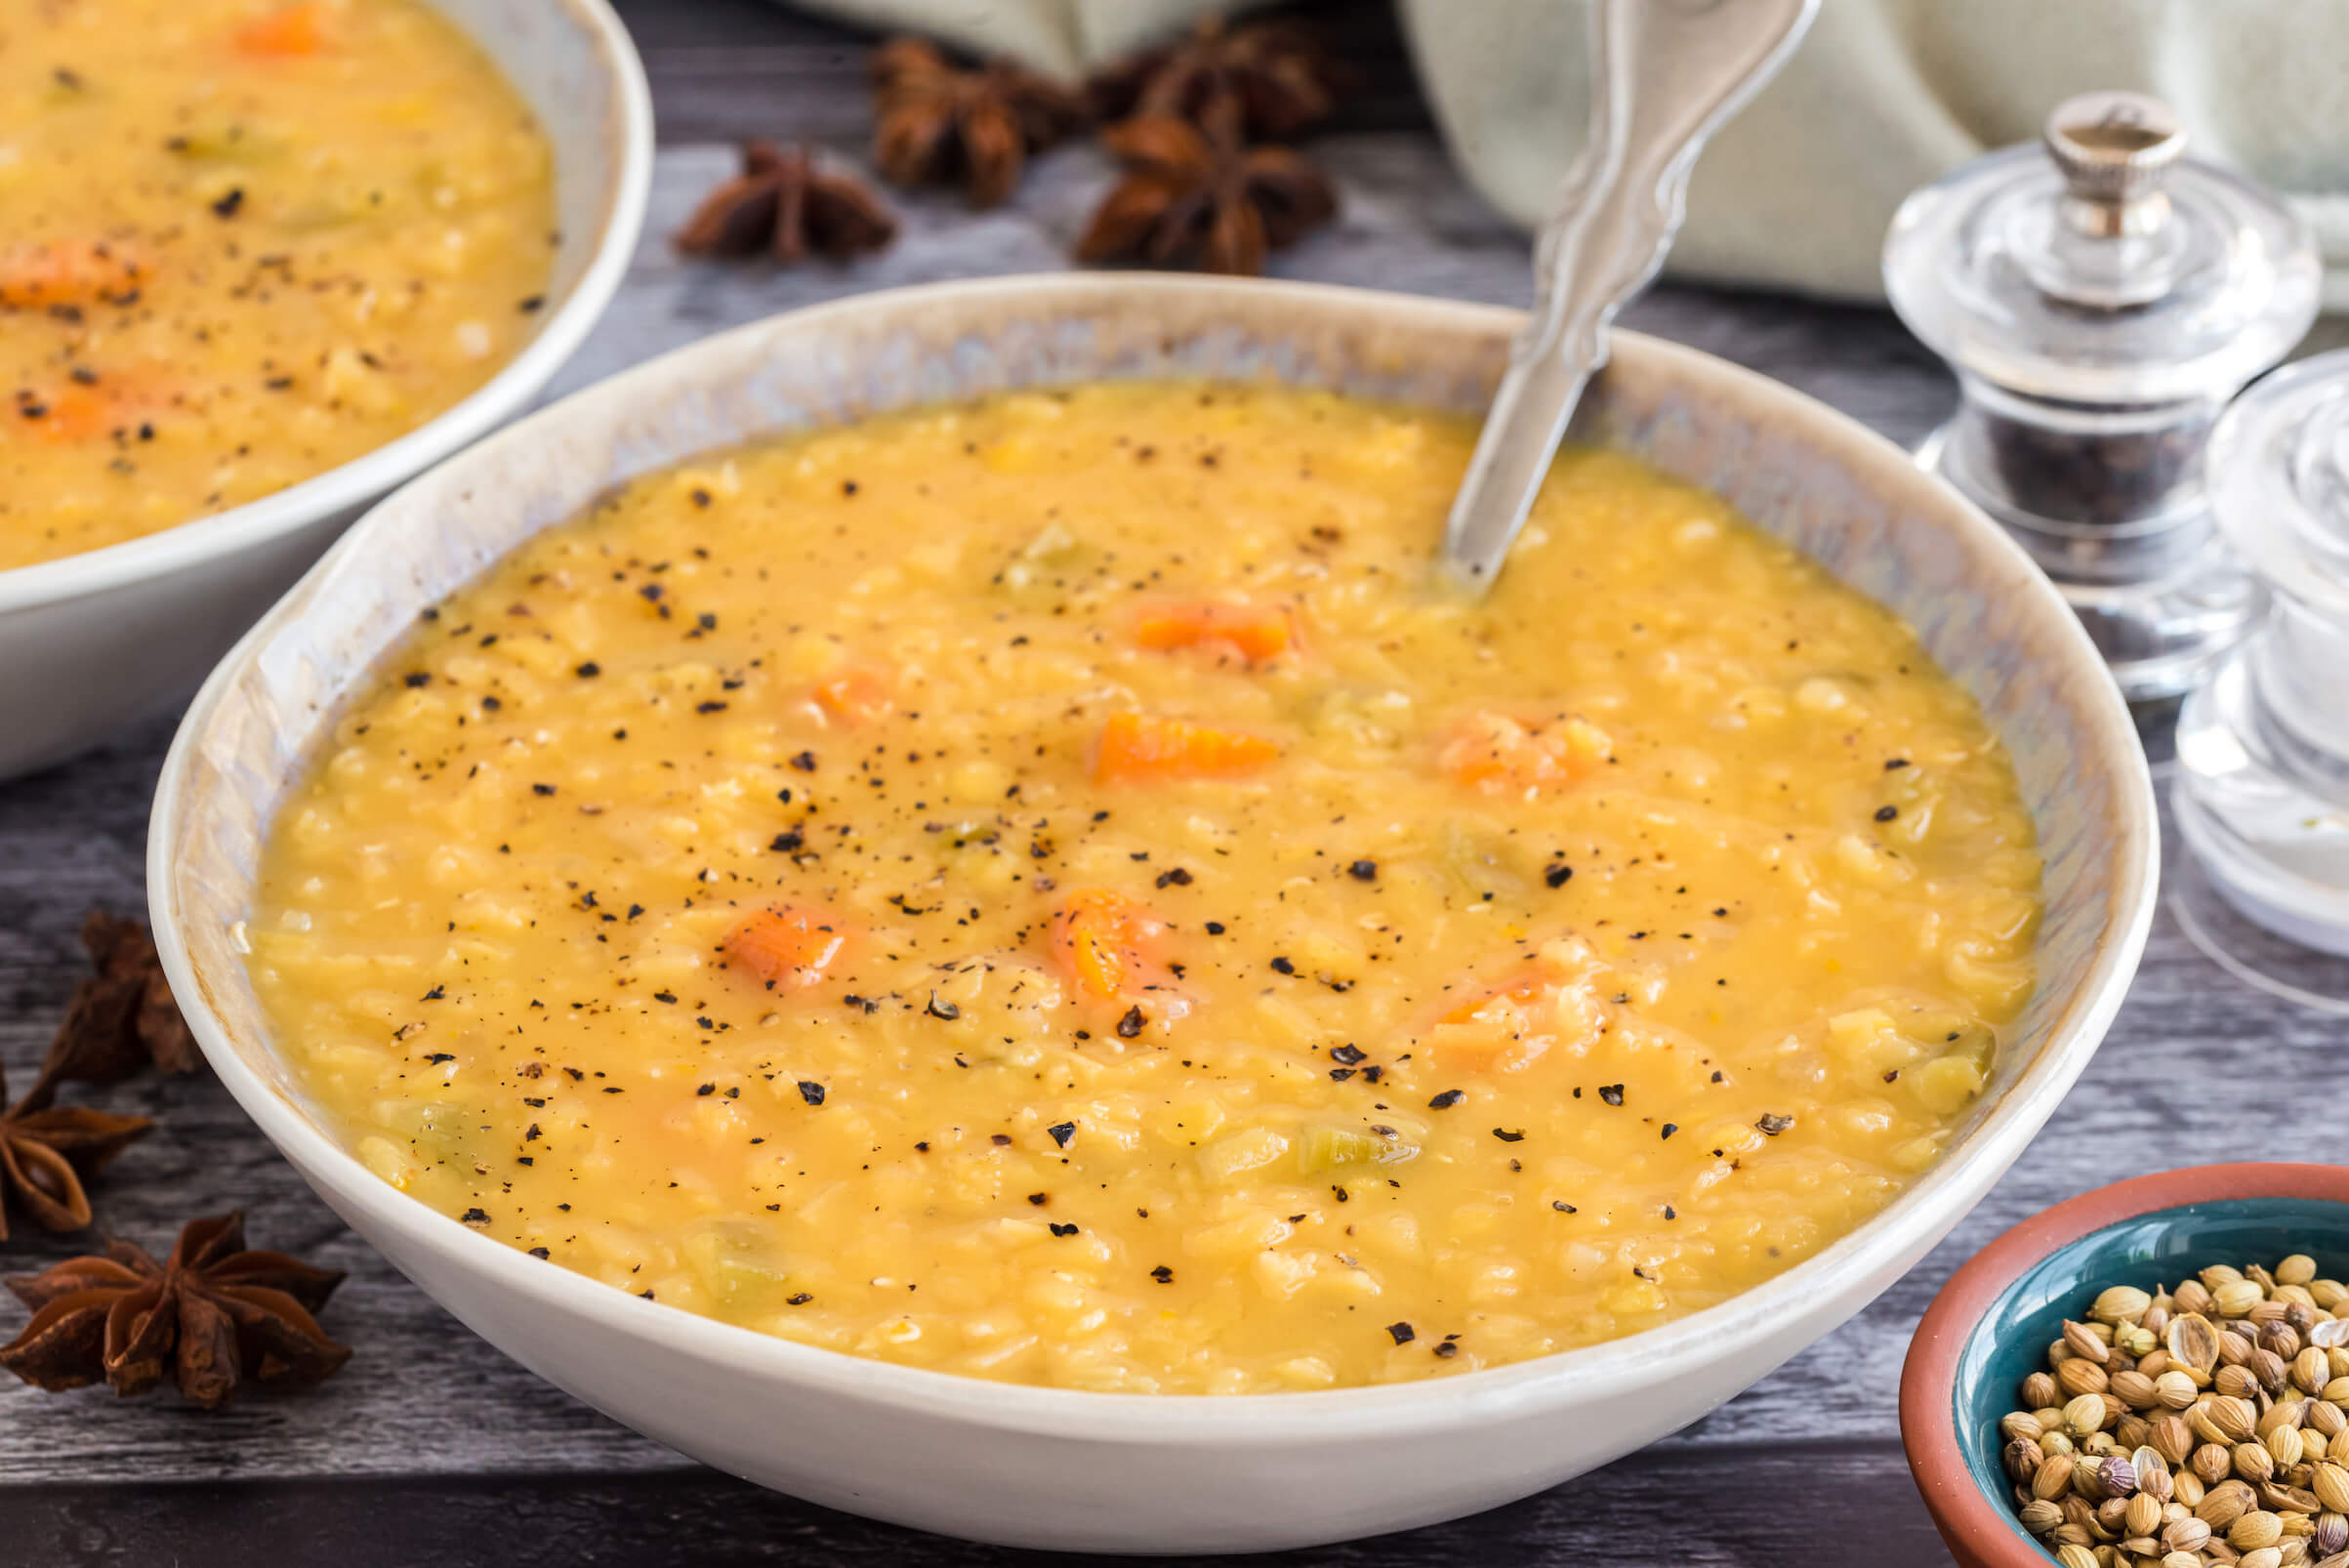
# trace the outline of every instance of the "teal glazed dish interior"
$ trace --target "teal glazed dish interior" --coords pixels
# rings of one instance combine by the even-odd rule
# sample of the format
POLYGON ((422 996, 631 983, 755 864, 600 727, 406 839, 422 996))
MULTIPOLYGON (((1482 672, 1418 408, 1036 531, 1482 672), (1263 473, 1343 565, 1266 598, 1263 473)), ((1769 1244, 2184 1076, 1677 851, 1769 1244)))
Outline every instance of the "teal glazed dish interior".
POLYGON ((2036 1216, 1988 1246, 1954 1278, 1921 1322, 1904 1373, 1901 1402, 1903 1435, 1916 1482, 1954 1554, 1969 1568, 2013 1568, 2055 1560, 2019 1521, 2000 1459, 1999 1418, 2018 1408, 2020 1382, 2043 1365, 2048 1346, 2101 1290, 2122 1284, 2152 1292, 2213 1264, 2272 1263, 2293 1253, 2314 1258, 2320 1278, 2349 1278, 2349 1168, 2252 1164, 2173 1171, 2100 1189, 2036 1216))

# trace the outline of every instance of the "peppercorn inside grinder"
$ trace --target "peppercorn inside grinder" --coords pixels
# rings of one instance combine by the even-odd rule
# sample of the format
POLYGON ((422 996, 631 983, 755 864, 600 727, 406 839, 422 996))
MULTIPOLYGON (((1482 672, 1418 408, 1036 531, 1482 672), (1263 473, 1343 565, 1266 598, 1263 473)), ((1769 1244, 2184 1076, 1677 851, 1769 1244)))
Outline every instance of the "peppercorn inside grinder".
POLYGON ((2211 522, 2202 473, 2205 442, 2223 406, 2244 384, 2282 360, 2319 310, 2320 260, 2308 226, 2267 190, 2211 164, 2183 156, 2185 133, 2158 100, 2116 91, 2074 97, 2055 107, 2040 144, 2014 145, 1968 164, 1905 200, 1887 235, 1883 266, 1889 300, 1905 323, 1956 370, 1962 399, 1954 418, 1925 441, 1917 456, 2012 532, 2066 596, 2132 701, 2176 695, 2248 629, 2263 607, 2259 585, 2228 557, 2211 522))
POLYGON ((2194 860, 2171 902, 2190 934, 2237 975, 2332 1011, 2349 1013, 2349 350, 2315 356, 2267 378, 2243 395, 2219 422, 2209 445, 2211 502, 2218 526, 2236 555, 2266 587, 2273 606, 2181 709, 2172 801, 2179 831, 2194 860))

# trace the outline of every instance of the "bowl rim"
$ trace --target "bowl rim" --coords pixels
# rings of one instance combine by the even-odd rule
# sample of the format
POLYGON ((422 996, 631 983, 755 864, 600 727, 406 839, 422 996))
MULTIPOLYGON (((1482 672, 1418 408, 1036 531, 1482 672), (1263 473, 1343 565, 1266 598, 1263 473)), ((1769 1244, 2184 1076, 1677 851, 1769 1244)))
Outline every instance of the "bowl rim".
POLYGON ((1961 1355, 1998 1300, 2027 1271, 2107 1226, 2134 1218, 2207 1204, 2257 1198, 2297 1198, 2349 1204, 2349 1167, 2288 1162, 2234 1162, 2183 1168, 2133 1177, 2086 1192, 2026 1217, 1981 1249, 1953 1275, 1923 1314, 1904 1363, 1898 1404, 1903 1445, 1912 1476, 1938 1530, 1960 1560, 1982 1568, 2045 1568, 2054 1558, 2025 1533, 2012 1509, 1979 1486, 1960 1442, 1956 1424, 1957 1373, 1961 1355))
MULTIPOLYGON (((1913 1244, 1912 1216, 1959 1199, 1952 1224, 2015 1158, 2068 1091, 2119 1009, 2152 925, 2159 852, 2152 779, 2132 722, 2099 654, 2056 591, 2010 537, 1891 441, 1806 394, 1713 355, 1633 332, 1614 333, 1613 354, 1720 391, 1801 429, 1809 445, 1894 480, 2010 570, 2012 592, 2037 598, 2083 691, 2083 741, 2116 769, 2122 809, 2108 935, 2056 1027, 1998 1108, 1886 1208, 1794 1267, 1717 1304, 1632 1335, 1472 1373, 1397 1383, 1248 1395, 1117 1393, 1011 1383, 881 1361, 785 1340, 646 1300, 525 1255, 420 1203, 377 1176, 240 1059, 180 931, 178 821, 206 731, 227 692, 272 636, 299 619, 299 583, 229 651, 191 703, 159 777, 146 856, 151 919, 165 971, 214 1070, 271 1142, 360 1229, 461 1269, 500 1294, 733 1371, 735 1376, 989 1429, 1101 1444, 1213 1443, 1257 1450, 1342 1438, 1372 1417, 1387 1434, 1420 1434, 1572 1403, 1621 1397, 1720 1360, 1724 1345, 1753 1351, 1822 1296, 1893 1266, 1913 1244)), ((1508 338, 1525 313, 1493 306, 1332 284, 1123 272, 1036 274, 933 283, 841 298, 740 325, 644 361, 512 424, 392 495, 338 541, 310 576, 372 545, 370 523, 411 488, 461 481, 576 418, 590 403, 625 402, 649 388, 655 402, 697 394, 687 368, 703 354, 721 360, 782 327, 898 312, 912 318, 936 300, 988 304, 1044 296, 1072 310, 1092 300, 1276 298, 1379 322, 1508 338)))
MULTIPOLYGON (((505 423, 530 400, 576 351, 603 314, 633 260, 648 204, 654 147, 653 110, 648 82, 633 39, 607 0, 547 0, 585 33, 604 64, 613 93, 614 116, 599 133, 610 144, 614 164, 593 251, 571 288, 521 351, 471 393, 413 429, 354 458, 251 502, 122 542, 0 571, 0 615, 103 594, 140 581, 162 577, 265 544, 389 492, 505 423)), ((454 25, 436 0, 427 0, 454 25)))

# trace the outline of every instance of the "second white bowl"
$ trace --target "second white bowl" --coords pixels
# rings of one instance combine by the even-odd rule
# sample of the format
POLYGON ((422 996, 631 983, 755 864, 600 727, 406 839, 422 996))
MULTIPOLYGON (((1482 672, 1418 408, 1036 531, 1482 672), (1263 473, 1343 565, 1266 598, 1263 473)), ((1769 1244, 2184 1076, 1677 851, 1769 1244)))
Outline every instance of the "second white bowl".
POLYGON ((34 771, 101 743, 188 690, 231 643, 366 507, 395 486, 513 417, 538 393, 598 320, 628 268, 642 226, 653 149, 652 110, 640 62, 625 29, 604 0, 428 0, 487 53, 522 95, 554 146, 560 240, 539 330, 518 354, 476 392, 406 435, 276 494, 145 537, 0 574, 0 780, 34 771))

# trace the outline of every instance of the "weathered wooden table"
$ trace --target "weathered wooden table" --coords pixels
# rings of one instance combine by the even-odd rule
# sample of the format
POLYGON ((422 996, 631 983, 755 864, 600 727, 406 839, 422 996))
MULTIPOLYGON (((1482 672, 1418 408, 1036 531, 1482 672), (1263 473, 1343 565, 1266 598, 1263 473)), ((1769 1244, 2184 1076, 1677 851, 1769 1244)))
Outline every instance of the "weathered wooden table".
MULTIPOLYGON (((327 1326, 358 1351, 349 1371, 310 1396, 251 1399, 219 1416, 193 1412, 167 1391, 134 1403, 0 1385, 0 1564, 335 1562, 340 1564, 1002 1562, 1019 1555, 876 1525, 761 1491, 692 1465, 572 1401, 472 1337, 338 1222, 208 1079, 137 1084, 105 1101, 164 1119, 105 1176, 96 1197, 103 1226, 162 1250, 182 1218, 244 1205, 255 1239, 350 1270, 327 1326)), ((1919 1311, 1952 1269, 1989 1237, 2050 1201, 2122 1175, 2256 1152, 2332 1159, 2349 1113, 2349 1076, 2330 1071, 2339 1025, 2246 989, 2203 957, 2164 912, 2132 995, 2105 1048, 2044 1134, 1977 1212, 1916 1271, 1859 1318, 1697 1426, 1574 1484, 1470 1520, 1296 1556, 1300 1563, 1533 1562, 1874 1568, 1946 1561, 1901 1461, 1894 1405, 1899 1366, 1919 1311)), ((1010 209, 972 215, 951 196, 897 197, 907 227, 893 251, 845 269, 709 268, 677 261, 663 238, 731 160, 721 142, 747 133, 808 138, 858 158, 868 130, 859 37, 747 0, 635 0, 623 5, 650 65, 663 138, 651 221, 630 283, 557 392, 720 327, 821 299, 912 281, 1057 268, 1111 171, 1089 147, 1048 154, 1010 209)), ((1291 275, 1521 305, 1529 292, 1525 245, 1450 172, 1428 131, 1382 6, 1338 16, 1366 79, 1343 125, 1317 146, 1343 186, 1342 222, 1276 261, 1291 275)), ((74 932, 89 906, 140 911, 147 799, 171 726, 158 721, 105 752, 0 791, 0 1058, 25 1083, 83 967, 74 932)), ((1671 286, 1641 300, 1628 322, 1755 367, 1910 443, 1943 414, 1954 392, 1937 363, 1881 311, 1671 286)), ((13 1272, 77 1249, 21 1234, 0 1259, 13 1272)))

